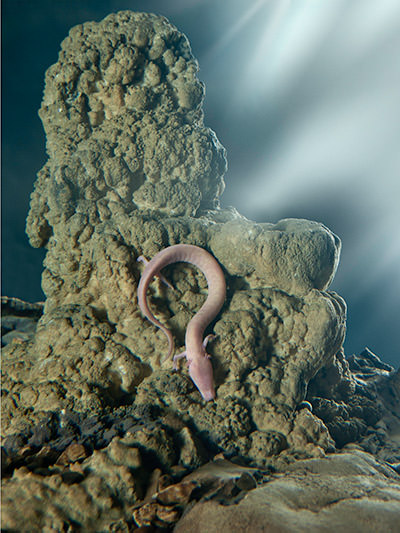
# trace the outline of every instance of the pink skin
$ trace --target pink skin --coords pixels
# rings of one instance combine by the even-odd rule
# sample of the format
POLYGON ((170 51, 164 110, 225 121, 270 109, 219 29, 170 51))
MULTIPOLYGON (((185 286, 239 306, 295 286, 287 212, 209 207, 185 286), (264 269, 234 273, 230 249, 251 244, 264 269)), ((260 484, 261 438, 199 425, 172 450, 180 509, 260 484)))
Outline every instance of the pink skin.
POLYGON ((174 368, 177 368, 176 361, 186 356, 190 377, 200 392, 204 400, 208 401, 215 398, 212 367, 209 356, 206 352, 207 342, 215 336, 210 334, 203 340, 203 335, 206 328, 219 312, 224 302, 226 294, 226 284, 222 270, 215 258, 205 250, 197 246, 185 244, 178 244, 166 248, 155 255, 152 260, 148 262, 141 256, 137 259, 146 263, 143 273, 138 286, 138 301, 141 311, 151 322, 162 330, 168 338, 169 346, 168 359, 174 353, 174 342, 171 332, 155 318, 149 308, 146 295, 148 287, 154 276, 159 276, 169 286, 168 282, 160 275, 160 270, 170 264, 177 262, 188 262, 198 267, 205 275, 208 285, 208 296, 202 307, 190 321, 187 327, 185 338, 186 351, 174 356, 174 368))

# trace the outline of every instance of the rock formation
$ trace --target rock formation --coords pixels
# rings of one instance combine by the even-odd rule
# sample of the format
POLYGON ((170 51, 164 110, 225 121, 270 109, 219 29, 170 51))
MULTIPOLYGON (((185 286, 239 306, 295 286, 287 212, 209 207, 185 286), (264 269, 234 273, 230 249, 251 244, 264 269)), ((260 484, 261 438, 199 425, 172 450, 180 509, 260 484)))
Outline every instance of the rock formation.
MULTIPOLYGON (((133 515, 137 526, 155 523, 157 513, 174 519, 158 521, 169 528, 181 515, 172 504, 166 509, 149 491, 150 472, 161 471, 171 476, 170 484, 183 483, 183 475, 218 455, 259 468, 284 468, 299 458, 318 458, 366 434, 382 417, 382 410, 355 406, 365 388, 356 380, 341 350, 345 332, 346 307, 342 298, 329 290, 340 256, 340 240, 320 223, 290 219, 259 225, 242 217, 234 208, 221 209, 218 202, 224 188, 225 152, 213 131, 204 125, 202 108, 204 89, 196 75, 198 68, 186 37, 161 16, 123 11, 73 28, 61 46, 58 62, 48 69, 40 115, 46 132, 48 161, 38 174, 26 227, 32 246, 47 248, 42 283, 47 300, 34 337, 7 344, 3 365, 3 423, 5 458, 7 502, 27 507, 30 493, 41 493, 41 500, 31 507, 32 520, 41 515, 39 528, 50 523, 76 523, 87 529, 106 530, 120 521, 121 531, 127 531, 133 515), (184 369, 174 373, 171 362, 161 363, 167 348, 164 335, 143 318, 137 307, 136 291, 141 268, 136 260, 141 254, 150 258, 164 247, 179 243, 195 244, 210 250, 223 268, 229 289, 226 303, 212 328, 218 337, 210 344, 217 392, 216 401, 205 404, 184 369), (79 501, 88 502, 84 512, 78 512, 79 501), (142 519, 145 512, 155 520, 142 519)), ((183 345, 186 324, 205 299, 206 283, 200 272, 180 263, 164 270, 175 291, 170 291, 155 280, 150 297, 152 308, 162 322, 170 326, 178 346, 183 345)), ((24 531, 23 524, 6 507, 6 528, 24 531)), ((195 485, 180 485, 183 501, 187 503, 195 485)))
MULTIPOLYGON (((219 497, 202 501, 185 515, 174 530, 175 533, 216 533, 223 531, 238 533, 251 530, 260 533, 273 533, 306 531, 312 533, 343 531, 352 533, 370 531, 394 532, 398 529, 400 506, 400 487, 396 473, 374 461, 369 455, 361 452, 335 454, 323 459, 302 460, 288 466, 284 475, 271 475, 266 483, 257 488, 253 485, 253 490, 239 490, 236 499, 220 492, 219 497)), ((201 477, 201 468, 191 478, 201 477)), ((214 471, 209 477, 216 478, 218 473, 214 471)))

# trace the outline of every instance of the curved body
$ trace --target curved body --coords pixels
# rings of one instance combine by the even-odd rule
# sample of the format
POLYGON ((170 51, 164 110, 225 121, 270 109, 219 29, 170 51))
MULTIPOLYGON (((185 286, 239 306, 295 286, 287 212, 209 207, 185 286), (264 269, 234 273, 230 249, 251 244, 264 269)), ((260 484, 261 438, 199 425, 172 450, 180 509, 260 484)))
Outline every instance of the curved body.
POLYGON ((211 336, 207 336, 203 342, 203 335, 206 327, 216 317, 223 305, 226 294, 226 285, 224 275, 220 266, 214 257, 205 250, 197 246, 185 244, 178 244, 166 248, 158 253, 146 264, 138 286, 138 303, 142 312, 151 322, 162 330, 168 338, 169 346, 168 358, 174 352, 174 344, 171 332, 156 319, 149 308, 146 295, 149 284, 154 276, 160 275, 160 270, 167 265, 178 262, 188 262, 198 267, 205 275, 208 285, 208 297, 200 309, 190 321, 187 327, 185 338, 186 351, 174 357, 174 364, 180 357, 186 357, 190 376, 205 400, 212 400, 215 396, 212 369, 209 356, 206 352, 206 345, 211 336))

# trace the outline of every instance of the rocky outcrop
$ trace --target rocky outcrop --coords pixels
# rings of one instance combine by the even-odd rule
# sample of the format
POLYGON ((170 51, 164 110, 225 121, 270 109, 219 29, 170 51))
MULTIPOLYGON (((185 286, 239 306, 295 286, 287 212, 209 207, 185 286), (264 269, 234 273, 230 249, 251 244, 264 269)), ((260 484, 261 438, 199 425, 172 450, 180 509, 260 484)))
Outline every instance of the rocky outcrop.
MULTIPOLYGON (((214 133, 202 123, 203 86, 196 77, 197 66, 186 37, 161 16, 124 12, 73 28, 62 44, 58 62, 48 70, 40 115, 46 132, 48 161, 38 174, 26 228, 32 245, 47 248, 42 283, 46 298, 42 315, 28 336, 7 343, 2 364, 5 487, 9 504, 21 506, 25 512, 5 511, 6 529, 24 530, 18 516, 27 516, 38 528, 65 523, 98 530, 132 527, 132 515, 138 527, 154 524, 169 527, 179 519, 196 486, 183 485, 181 504, 165 509, 157 498, 145 494, 156 470, 171 476, 170 486, 182 482, 184 475, 218 455, 258 468, 283 468, 300 458, 318 458, 362 437, 382 419, 382 413, 373 402, 360 404, 369 394, 368 384, 360 385, 341 351, 345 330, 346 307, 342 297, 328 290, 340 258, 340 240, 322 224, 305 220, 284 219, 276 224, 257 224, 242 217, 234 208, 219 208, 226 165, 225 152, 214 133), (165 336, 141 316, 137 303, 137 286, 142 269, 136 260, 141 254, 150 258, 160 250, 177 242, 202 246, 214 255, 224 271, 228 289, 225 305, 211 328, 218 337, 210 344, 217 395, 216 401, 204 403, 184 368, 174 373, 171 361, 161 361, 167 350, 165 336), (68 511, 68 502, 87 502, 84 512, 68 511), (27 512, 32 491, 41 495, 27 512)), ((171 328, 177 347, 183 345, 186 325, 206 298, 206 281, 200 272, 184 264, 167 267, 164 273, 176 290, 171 291, 155 280, 148 298, 159 319, 171 328)))
POLYGON ((212 131, 203 125, 202 107, 204 88, 197 78, 198 64, 192 55, 187 38, 161 16, 127 11, 109 15, 101 23, 91 22, 74 27, 62 43, 58 62, 48 69, 40 114, 46 134, 48 161, 38 175, 27 224, 27 231, 33 246, 43 246, 52 235, 56 235, 58 226, 67 224, 67 234, 83 243, 89 238, 98 224, 114 218, 119 213, 129 213, 135 208, 145 211, 154 209, 172 215, 195 215, 200 208, 215 208, 223 188, 223 175, 226 169, 225 151, 212 131))
POLYGON ((391 366, 383 362, 367 348, 358 355, 353 355, 346 358, 341 350, 335 357, 334 364, 321 370, 309 384, 307 398, 312 406, 314 414, 324 422, 337 447, 341 448, 349 443, 357 442, 360 447, 380 459, 398 467, 400 460, 400 368, 396 373, 391 366))
POLYGON ((326 458, 299 461, 288 467, 284 475, 274 474, 263 485, 248 492, 241 491, 234 497, 220 496, 209 501, 205 499, 187 512, 174 528, 174 533, 184 533, 188 531, 195 533, 228 531, 234 533, 241 533, 250 529, 258 533, 269 532, 277 533, 306 532, 313 533, 343 531, 350 533, 374 533, 378 531, 393 533, 397 531, 400 518, 400 489, 399 476, 388 467, 384 467, 375 461, 367 454, 359 452, 332 455, 326 458))
POLYGON ((3 347, 12 342, 23 342, 32 339, 36 330, 38 320, 43 312, 43 303, 29 303, 17 298, 2 296, 1 301, 1 346, 3 347))
MULTIPOLYGON (((309 411, 296 408, 304 400, 308 383, 322 367, 331 363, 343 340, 345 327, 345 304, 337 294, 326 292, 337 268, 341 241, 320 223, 289 219, 273 224, 255 224, 232 209, 218 209, 226 164, 224 151, 213 132, 202 124, 203 87, 196 77, 198 67, 186 38, 164 18, 155 15, 120 12, 98 22, 74 27, 61 46, 58 63, 49 68, 40 115, 46 132, 48 161, 38 175, 26 227, 32 245, 47 247, 42 283, 47 300, 34 337, 24 344, 11 344, 4 365, 5 406, 4 429, 7 435, 20 433, 63 410, 100 415, 103 410, 133 403, 135 410, 158 409, 157 421, 170 413, 184 418, 186 428, 196 428, 204 446, 261 463, 271 454, 290 453, 320 454, 334 445, 325 426, 309 411), (226 304, 214 327, 217 338, 211 346, 218 400, 205 406, 185 370, 173 374, 170 362, 160 364, 166 349, 164 336, 138 312, 136 292, 141 269, 136 260, 141 255, 151 257, 163 247, 184 242, 207 248, 221 264, 229 286, 226 304)), ((205 298, 206 286, 202 273, 178 264, 166 272, 176 291, 167 291, 154 282, 151 304, 163 321, 170 325, 177 344, 182 346, 187 323, 205 298)))

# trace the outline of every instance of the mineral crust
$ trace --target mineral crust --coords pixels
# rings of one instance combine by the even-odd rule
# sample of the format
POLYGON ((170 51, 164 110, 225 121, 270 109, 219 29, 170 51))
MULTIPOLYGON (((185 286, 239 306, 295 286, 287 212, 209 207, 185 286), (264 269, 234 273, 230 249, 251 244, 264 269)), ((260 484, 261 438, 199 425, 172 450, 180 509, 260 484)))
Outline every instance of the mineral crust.
MULTIPOLYGON (((62 44, 58 61, 48 69, 40 114, 46 134, 48 160, 38 174, 26 226, 32 246, 47 248, 41 284, 47 298, 35 331, 6 344, 2 368, 5 487, 11 507, 4 513, 5 529, 26 531, 18 516, 30 517, 38 529, 74 524, 85 529, 128 531, 131 525, 169 527, 178 520, 195 486, 180 486, 184 500, 170 505, 144 496, 155 471, 169 473, 172 486, 186 473, 218 455, 261 468, 283 468, 297 459, 323 458, 325 454, 366 434, 369 426, 382 419, 382 409, 356 409, 361 390, 341 350, 345 332, 346 307, 342 297, 328 290, 339 263, 340 240, 321 223, 291 219, 260 225, 244 218, 233 208, 219 208, 226 168, 225 151, 212 130, 203 123, 204 87, 197 77, 198 66, 186 37, 162 16, 125 11, 74 27, 62 44), (150 258, 162 248, 181 242, 207 248, 221 264, 228 286, 226 303, 211 328, 218 337, 210 344, 216 387, 216 401, 204 403, 183 366, 179 372, 172 371, 172 361, 162 362, 167 349, 165 336, 141 316, 137 303, 137 286, 142 271, 137 259, 140 255, 150 258), (337 406, 343 418, 331 420, 337 406), (84 501, 84 510, 80 513, 73 507, 84 501), (345 422, 354 416, 350 432, 345 422)), ((186 264, 168 266, 163 273, 176 289, 172 292, 155 279, 148 296, 156 316, 171 329, 178 348, 183 346, 186 326, 206 298, 207 288, 203 274, 186 264)))

